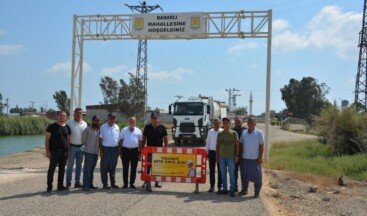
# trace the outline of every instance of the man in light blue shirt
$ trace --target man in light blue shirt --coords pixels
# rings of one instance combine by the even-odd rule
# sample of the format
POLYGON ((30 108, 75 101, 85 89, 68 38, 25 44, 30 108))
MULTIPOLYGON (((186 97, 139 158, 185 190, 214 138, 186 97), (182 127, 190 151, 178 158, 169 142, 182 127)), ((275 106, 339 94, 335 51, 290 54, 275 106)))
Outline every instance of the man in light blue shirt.
POLYGON ((243 195, 247 195, 248 189, 249 181, 254 182, 255 193, 254 197, 258 199, 262 184, 262 167, 261 167, 264 149, 264 140, 263 133, 259 130, 255 128, 256 124, 255 120, 251 118, 247 119, 248 130, 243 131, 242 135, 240 139, 240 153, 242 156, 241 163, 240 161, 241 172, 242 190, 240 194, 243 195))

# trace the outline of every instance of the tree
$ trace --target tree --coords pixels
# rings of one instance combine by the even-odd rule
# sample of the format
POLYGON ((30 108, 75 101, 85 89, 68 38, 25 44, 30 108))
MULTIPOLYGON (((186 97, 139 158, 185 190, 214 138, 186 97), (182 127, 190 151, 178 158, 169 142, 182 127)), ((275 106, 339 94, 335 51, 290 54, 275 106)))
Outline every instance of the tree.
MULTIPOLYGON (((269 116, 271 119, 279 116, 281 114, 276 113, 276 111, 274 110, 269 110, 270 116, 269 116)), ((265 117, 266 113, 264 111, 261 115, 261 117, 265 117)))
POLYGON ((0 114, 3 113, 4 103, 3 105, 2 99, 2 95, 0 92, 0 114))
POLYGON ((117 82, 110 77, 106 76, 102 78, 101 77, 100 88, 101 88, 104 100, 103 104, 117 104, 118 102, 118 94, 119 86, 117 82))
POLYGON ((236 108, 233 112, 236 114, 234 115, 244 115, 248 113, 247 111, 247 107, 240 107, 236 108))
POLYGON ((59 110, 64 112, 69 113, 70 105, 70 98, 68 98, 67 93, 65 91, 61 90, 60 91, 56 91, 53 97, 55 100, 56 105, 59 110))
POLYGON ((316 79, 309 77, 303 77, 302 80, 290 79, 289 84, 280 89, 282 95, 282 99, 285 103, 288 111, 292 113, 294 117, 302 118, 309 122, 311 122, 312 115, 319 115, 321 109, 331 104, 326 100, 325 96, 329 91, 329 87, 324 83, 318 84, 316 79))
POLYGON ((130 73, 129 83, 127 83, 122 79, 119 80, 119 83, 110 77, 106 76, 101 79, 100 85, 104 99, 105 100, 100 104, 109 105, 109 111, 114 111, 117 109, 121 112, 128 116, 134 116, 138 119, 143 116, 145 110, 144 109, 145 102, 144 99, 144 94, 141 81, 137 79, 134 75, 130 73))
POLYGON ((13 113, 11 114, 16 113, 20 113, 18 114, 22 115, 24 111, 23 110, 23 109, 18 107, 18 106, 17 104, 15 108, 11 108, 10 111, 10 113, 13 113))

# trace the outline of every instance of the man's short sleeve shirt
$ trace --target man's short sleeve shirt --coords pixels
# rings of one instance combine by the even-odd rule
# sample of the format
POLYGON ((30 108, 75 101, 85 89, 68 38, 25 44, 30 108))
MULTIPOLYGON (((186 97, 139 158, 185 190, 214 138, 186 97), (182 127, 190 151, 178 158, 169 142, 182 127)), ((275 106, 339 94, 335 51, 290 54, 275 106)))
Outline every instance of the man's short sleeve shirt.
POLYGON ((120 139, 123 140, 122 145, 123 147, 130 148, 135 148, 139 147, 139 141, 143 140, 142 139, 142 134, 140 129, 136 127, 135 126, 133 131, 130 130, 129 126, 122 128, 120 135, 120 139))
POLYGON ((161 124, 160 124, 155 128, 151 125, 153 124, 149 124, 144 127, 143 135, 147 138, 147 146, 163 146, 163 139, 166 135, 167 137, 167 131, 165 126, 161 124))
POLYGON ((259 146, 264 144, 264 139, 263 135, 261 131, 255 128, 250 134, 248 131, 249 130, 245 130, 242 135, 241 138, 240 142, 241 142, 243 146, 243 150, 242 157, 244 159, 249 159, 253 160, 258 159, 259 155, 259 146))
POLYGON ((71 131, 69 126, 65 124, 66 125, 62 126, 56 123, 52 123, 54 124, 51 124, 47 127, 46 132, 50 133, 51 135, 49 143, 49 148, 50 152, 61 150, 67 151, 68 149, 67 136, 71 134, 71 131))
POLYGON ((119 126, 115 124, 112 126, 111 127, 108 123, 104 123, 100 129, 100 137, 102 140, 102 145, 106 147, 115 147, 119 145, 119 139, 120 135, 119 126))

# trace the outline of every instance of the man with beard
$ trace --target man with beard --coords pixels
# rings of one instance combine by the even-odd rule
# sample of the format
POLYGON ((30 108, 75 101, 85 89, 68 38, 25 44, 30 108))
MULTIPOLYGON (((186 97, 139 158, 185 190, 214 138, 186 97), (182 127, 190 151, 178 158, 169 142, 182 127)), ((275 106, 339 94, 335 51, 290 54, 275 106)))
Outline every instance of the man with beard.
MULTIPOLYGON (((232 128, 232 130, 236 131, 239 139, 240 139, 243 132, 243 131, 247 129, 247 128, 242 125, 243 123, 243 121, 241 117, 237 116, 235 118, 235 127, 232 128)), ((239 162, 235 164, 235 192, 238 192, 238 176, 239 166, 239 162)), ((241 142, 239 146, 241 153, 241 142)))
POLYGON ((92 125, 88 127, 83 131, 82 136, 82 142, 85 146, 84 152, 85 154, 84 160, 83 183, 83 189, 84 191, 88 191, 91 189, 96 189, 99 187, 95 187, 93 183, 93 179, 94 177, 93 173, 97 163, 99 151, 99 130, 100 126, 99 122, 100 120, 98 116, 94 115, 92 118, 92 125))

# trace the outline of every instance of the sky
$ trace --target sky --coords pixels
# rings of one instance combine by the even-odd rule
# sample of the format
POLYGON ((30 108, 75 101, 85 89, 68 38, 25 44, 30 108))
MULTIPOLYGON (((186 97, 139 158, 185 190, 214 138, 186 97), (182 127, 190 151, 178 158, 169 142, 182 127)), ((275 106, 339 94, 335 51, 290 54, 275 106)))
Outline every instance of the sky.
MULTIPOLYGON (((363 1, 350 0, 215 0, 147 0, 148 5, 160 5, 165 13, 184 12, 212 12, 273 10, 273 24, 270 110, 280 111, 286 107, 281 98, 280 89, 289 83, 291 77, 299 80, 304 77, 311 76, 330 87, 330 92, 326 97, 330 102, 346 100, 353 104, 359 51, 358 43, 362 22, 363 1)), ((32 105, 36 108, 44 107, 57 109, 53 96, 56 91, 65 90, 70 97, 73 15, 120 14, 129 14, 133 12, 123 4, 138 5, 139 1, 123 0, 14 0, 0 2, 0 92, 4 99, 9 98, 9 107, 28 107, 32 105)), ((257 115, 265 112, 266 80, 266 39, 245 39, 168 40, 148 40, 148 106, 155 108, 168 109, 168 105, 176 100, 176 95, 181 95, 186 98, 199 95, 213 96, 216 100, 228 102, 228 93, 226 89, 238 88, 237 107, 249 106, 250 91, 253 96, 253 114, 257 115)), ((127 81, 130 73, 135 74, 136 68, 138 41, 134 40, 118 41, 85 41, 84 46, 84 70, 82 106, 99 104, 103 99, 99 83, 102 76, 109 76, 116 80, 123 79, 127 81)))

